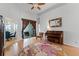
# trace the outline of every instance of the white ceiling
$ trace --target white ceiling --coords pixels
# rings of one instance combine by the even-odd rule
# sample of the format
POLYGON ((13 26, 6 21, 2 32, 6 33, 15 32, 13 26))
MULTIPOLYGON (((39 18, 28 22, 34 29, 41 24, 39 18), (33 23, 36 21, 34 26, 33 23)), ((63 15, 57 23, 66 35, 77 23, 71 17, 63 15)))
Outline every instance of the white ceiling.
MULTIPOLYGON (((48 9, 57 4, 58 3, 45 3, 45 5, 42 5, 40 10, 36 9, 31 10, 32 6, 32 4, 26 3, 14 3, 16 4, 11 4, 13 5, 18 9, 21 11, 24 11, 29 12, 35 14, 39 14, 43 12, 48 9)), ((9 5, 10 5, 10 4, 9 3, 9 5)))
POLYGON ((29 5, 29 9, 32 13, 40 15, 48 11, 59 7, 67 3, 45 3, 45 5, 42 5, 40 10, 36 9, 31 10, 32 5, 30 4, 26 4, 29 5))
POLYGON ((47 11, 52 9, 53 7, 53 9, 57 7, 60 7, 58 6, 62 4, 60 3, 45 3, 45 5, 41 6, 41 10, 35 9, 31 10, 32 6, 31 4, 25 3, 9 3, 11 4, 7 3, 3 3, 5 4, 1 4, 0 5, 2 5, 2 7, 0 7, 0 9, 4 9, 6 5, 8 6, 6 7, 10 7, 11 6, 17 8, 15 9, 26 13, 28 12, 34 14, 41 14, 47 12, 47 11), (4 8, 3 7, 4 5, 4 8))

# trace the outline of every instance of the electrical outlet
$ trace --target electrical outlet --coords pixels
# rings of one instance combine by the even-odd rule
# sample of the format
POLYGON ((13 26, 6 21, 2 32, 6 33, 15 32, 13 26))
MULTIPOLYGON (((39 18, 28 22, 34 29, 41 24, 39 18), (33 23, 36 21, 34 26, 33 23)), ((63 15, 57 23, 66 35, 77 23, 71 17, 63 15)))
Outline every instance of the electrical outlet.
POLYGON ((71 44, 79 45, 79 41, 71 41, 71 44))
POLYGON ((77 42, 75 41, 75 43, 79 43, 77 42))
POLYGON ((77 44, 79 42, 75 41, 73 41, 71 42, 77 44))

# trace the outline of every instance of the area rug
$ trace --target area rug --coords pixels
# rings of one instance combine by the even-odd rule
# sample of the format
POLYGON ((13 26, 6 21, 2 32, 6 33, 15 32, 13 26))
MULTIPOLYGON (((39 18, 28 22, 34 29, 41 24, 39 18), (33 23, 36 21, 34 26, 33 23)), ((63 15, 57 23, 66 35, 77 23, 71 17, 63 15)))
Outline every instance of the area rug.
POLYGON ((50 44, 47 42, 38 42, 40 43, 35 43, 34 45, 26 47, 21 51, 19 55, 22 56, 60 56, 64 55, 62 48, 57 48, 59 47, 55 48, 57 47, 50 44))

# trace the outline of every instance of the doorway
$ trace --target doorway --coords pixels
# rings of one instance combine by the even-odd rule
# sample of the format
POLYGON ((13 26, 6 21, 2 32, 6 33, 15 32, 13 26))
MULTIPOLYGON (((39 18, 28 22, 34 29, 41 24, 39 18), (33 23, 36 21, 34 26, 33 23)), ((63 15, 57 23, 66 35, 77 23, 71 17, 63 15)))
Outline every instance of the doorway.
POLYGON ((23 39, 33 37, 37 36, 36 35, 36 21, 27 19, 22 19, 22 37, 23 39))

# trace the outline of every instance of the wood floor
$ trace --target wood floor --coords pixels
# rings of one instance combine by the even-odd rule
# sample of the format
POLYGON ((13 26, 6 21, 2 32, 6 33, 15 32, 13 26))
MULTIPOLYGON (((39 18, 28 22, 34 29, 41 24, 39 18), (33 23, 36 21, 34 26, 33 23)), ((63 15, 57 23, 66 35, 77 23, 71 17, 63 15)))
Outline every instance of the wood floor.
MULTIPOLYGON (((5 49, 4 54, 6 56, 18 56, 18 52, 24 47, 24 42, 27 40, 21 40, 19 41, 18 41, 12 44, 14 45, 11 44, 12 43, 10 40, 9 43, 6 44, 10 45, 10 44, 12 45, 10 46, 9 47, 5 49)), ((67 53, 67 56, 79 56, 79 48, 67 45, 62 45, 56 44, 54 45, 61 46, 66 53, 67 53)), ((36 40, 34 37, 31 41, 32 44, 40 41, 41 40, 36 40)))
POLYGON ((62 46, 64 50, 65 52, 66 50, 66 53, 70 56, 79 56, 79 48, 74 47, 67 45, 62 45, 62 46))

